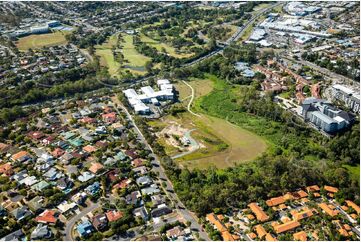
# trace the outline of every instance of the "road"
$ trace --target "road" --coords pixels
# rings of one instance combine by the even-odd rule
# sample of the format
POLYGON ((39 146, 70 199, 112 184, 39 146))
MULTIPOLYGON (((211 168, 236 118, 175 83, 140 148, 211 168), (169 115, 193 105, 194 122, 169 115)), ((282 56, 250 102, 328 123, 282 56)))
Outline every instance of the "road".
POLYGON ((180 154, 175 155, 170 158, 175 159, 176 159, 192 153, 200 148, 200 147, 197 141, 192 138, 190 133, 197 129, 193 129, 188 131, 183 135, 189 139, 191 148, 188 151, 180 153, 180 154))
POLYGON ((197 116, 198 117, 202 117, 198 114, 194 113, 191 109, 191 105, 194 99, 194 90, 192 86, 190 85, 185 81, 183 81, 184 84, 188 86, 191 90, 191 98, 187 106, 188 111, 193 115, 197 116))
MULTIPOLYGON (((137 132, 139 138, 144 145, 152 152, 152 156, 154 157, 154 161, 152 163, 153 167, 153 171, 158 174, 159 182, 161 183, 165 182, 165 192, 169 199, 173 202, 175 207, 177 208, 177 212, 182 215, 185 220, 191 222, 190 228, 194 231, 198 231, 200 239, 209 241, 210 239, 208 235, 198 223, 198 219, 195 215, 185 208, 184 204, 180 201, 177 195, 174 191, 173 185, 166 175, 165 171, 160 162, 158 156, 154 152, 151 146, 149 145, 141 131, 136 124, 132 116, 128 111, 126 107, 118 100, 116 96, 112 98, 115 103, 121 107, 121 108, 126 114, 133 126, 135 131, 137 132)), ((115 109, 118 114, 120 114, 119 108, 115 106, 115 109)))
POLYGON ((211 57, 217 54, 221 54, 225 48, 231 44, 231 43, 236 41, 242 36, 249 25, 253 24, 256 19, 257 19, 266 12, 280 5, 285 4, 281 2, 282 3, 277 3, 270 6, 266 8, 260 10, 244 25, 238 28, 238 29, 228 40, 223 43, 225 45, 210 53, 191 62, 184 64, 183 67, 187 67, 195 64, 198 63, 203 60, 211 57))
POLYGON ((98 203, 93 203, 87 207, 82 210, 79 214, 77 214, 72 218, 65 224, 65 229, 64 234, 65 232, 64 241, 74 241, 74 239, 72 236, 72 230, 76 222, 78 221, 84 216, 90 212, 100 207, 100 202, 96 202, 98 203))
POLYGON ((319 66, 311 62, 303 60, 295 60, 294 58, 287 56, 283 55, 282 58, 289 61, 306 66, 308 66, 314 70, 326 76, 330 79, 335 83, 341 81, 346 81, 350 83, 348 84, 355 85, 359 85, 355 81, 349 78, 339 74, 333 72, 325 68, 319 66))
POLYGON ((177 221, 179 221, 179 215, 173 213, 167 216, 166 216, 161 220, 155 223, 156 222, 151 222, 146 225, 146 228, 145 225, 144 225, 136 227, 130 228, 125 235, 114 235, 110 237, 105 239, 107 241, 130 241, 143 235, 146 234, 159 232, 160 228, 166 224, 167 223, 173 223, 177 221))
MULTIPOLYGON (((335 202, 331 202, 329 203, 336 207, 336 209, 342 213, 348 220, 349 222, 353 224, 357 224, 358 225, 356 220, 355 220, 347 213, 336 203, 335 202)), ((360 230, 358 226, 358 228, 353 226, 351 228, 353 232, 355 232, 359 237, 360 235, 360 230)))

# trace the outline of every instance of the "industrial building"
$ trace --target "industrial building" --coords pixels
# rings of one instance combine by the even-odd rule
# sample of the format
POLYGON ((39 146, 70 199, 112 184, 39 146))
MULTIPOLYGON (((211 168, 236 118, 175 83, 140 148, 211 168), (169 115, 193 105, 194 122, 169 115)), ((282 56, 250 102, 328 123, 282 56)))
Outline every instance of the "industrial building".
POLYGON ((48 33, 50 31, 48 25, 44 25, 46 26, 35 26, 30 28, 31 33, 33 34, 37 34, 48 33))
POLYGON ((350 125, 353 121, 353 116, 346 112, 338 109, 330 104, 332 103, 325 100, 311 97, 312 98, 307 98, 303 101, 302 106, 302 115, 305 120, 310 122, 322 130, 328 133, 335 133, 345 128, 350 125))
POLYGON ((319 11, 323 8, 316 6, 307 6, 305 3, 301 2, 289 2, 284 8, 290 15, 299 16, 305 16, 319 11))
POLYGON ((127 98, 129 103, 137 114, 150 114, 150 108, 145 104, 152 104, 158 106, 160 101, 164 101, 173 100, 174 96, 173 89, 173 85, 166 79, 162 79, 157 81, 157 85, 160 90, 156 91, 152 87, 148 86, 142 87, 140 88, 141 94, 139 94, 133 89, 128 89, 123 92, 127 98))
POLYGON ((259 41, 265 37, 266 33, 264 29, 262 29, 256 28, 253 32, 249 38, 252 41, 259 41))
POLYGON ((310 27, 313 29, 319 29, 320 26, 315 21, 296 17, 289 16, 286 18, 282 18, 276 19, 272 17, 269 17, 264 20, 260 25, 259 23, 259 28, 270 29, 282 32, 296 33, 301 34, 310 35, 318 37, 325 38, 331 37, 331 34, 329 34, 324 31, 310 31, 306 29, 310 27))
POLYGON ((51 28, 60 26, 62 24, 60 22, 56 20, 52 20, 52 21, 47 22, 48 27, 51 28))
POLYGON ((336 84, 332 86, 332 92, 331 94, 334 99, 343 101, 347 107, 351 109, 354 113, 359 113, 360 109, 360 94, 349 88, 338 84, 336 84))

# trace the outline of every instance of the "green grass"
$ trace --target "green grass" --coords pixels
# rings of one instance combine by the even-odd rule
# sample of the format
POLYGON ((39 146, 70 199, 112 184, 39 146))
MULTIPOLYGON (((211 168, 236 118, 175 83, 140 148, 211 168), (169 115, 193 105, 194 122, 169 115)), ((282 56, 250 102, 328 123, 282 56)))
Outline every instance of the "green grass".
POLYGON ((253 29, 254 28, 252 24, 250 24, 244 31, 242 36, 240 37, 242 38, 239 38, 238 42, 241 42, 246 40, 251 36, 253 29))
POLYGON ((121 43, 121 49, 124 56, 125 61, 122 66, 122 64, 115 60, 112 51, 113 46, 117 46, 117 35, 112 35, 106 42, 101 45, 96 45, 96 54, 100 57, 100 61, 101 65, 107 67, 110 75, 114 77, 119 77, 121 72, 128 70, 134 74, 142 75, 146 73, 144 67, 146 63, 150 58, 143 55, 139 53, 135 50, 135 46, 133 44, 133 35, 123 35, 124 42, 121 43))
POLYGON ((279 13, 283 13, 283 5, 279 5, 281 6, 278 6, 274 8, 273 7, 273 12, 279 13))
POLYGON ((45 47, 63 45, 67 44, 67 40, 65 39, 65 35, 70 32, 68 31, 56 31, 54 32, 45 34, 31 35, 24 37, 20 38, 16 43, 17 46, 20 51, 25 51, 29 49, 29 48, 34 49, 45 47))
POLYGON ((96 55, 100 57, 100 64, 103 66, 107 67, 108 69, 109 74, 113 77, 119 77, 120 75, 119 73, 121 66, 117 61, 115 61, 112 51, 112 47, 116 45, 117 41, 117 36, 115 35, 111 35, 108 40, 101 45, 97 45, 95 46, 96 50, 96 55))
POLYGON ((351 178, 358 181, 359 183, 360 179, 360 165, 355 166, 347 165, 343 165, 343 167, 347 169, 349 173, 351 178))
POLYGON ((254 11, 258 11, 268 7, 271 5, 268 3, 263 3, 261 4, 260 4, 255 7, 254 6, 254 11))
POLYGON ((195 133, 194 138, 206 146, 206 148, 202 148, 195 152, 186 156, 182 157, 176 160, 190 169, 197 168, 203 169, 212 166, 219 168, 225 168, 234 166, 237 164, 253 160, 267 150, 267 143, 260 137, 238 126, 235 126, 223 119, 213 117, 203 114, 201 118, 191 117, 196 127, 200 132, 205 133, 209 136, 211 136, 211 142, 207 142, 203 135, 195 133))
MULTIPOLYGON (((175 159, 182 167, 186 167, 190 169, 198 168, 203 169, 213 166, 220 168, 225 168, 234 166, 237 164, 253 160, 267 150, 267 142, 257 135, 238 126, 229 123, 225 118, 212 117, 204 113, 201 117, 197 117, 188 112, 175 116, 169 115, 162 120, 156 121, 151 121, 149 124, 155 127, 164 127, 163 125, 170 122, 176 122, 182 125, 182 127, 189 129, 197 129, 192 132, 192 137, 202 145, 200 149, 188 155, 175 159)), ((195 89, 196 104, 193 108, 199 112, 199 107, 196 107, 204 96, 211 95, 213 90, 217 91, 222 89, 226 86, 223 82, 219 82, 214 76, 207 75, 205 79, 192 79, 187 82, 195 89)), ((190 89, 184 83, 180 82, 176 84, 176 88, 179 92, 179 100, 183 99, 191 94, 190 89)), ((174 149, 165 145, 166 152, 171 152, 174 156, 174 149)), ((182 102, 185 107, 188 103, 189 99, 186 99, 182 102)), ((161 141, 164 146, 165 142, 161 141)))
POLYGON ((141 34, 141 41, 155 48, 159 51, 163 51, 163 47, 167 53, 172 56, 178 58, 187 58, 192 56, 194 54, 192 53, 177 53, 176 49, 173 47, 165 43, 160 42, 150 38, 143 34, 141 34))
POLYGON ((122 48, 124 57, 127 61, 128 62, 124 65, 129 69, 130 69, 134 72, 139 72, 144 74, 145 70, 141 71, 136 69, 143 69, 148 60, 149 61, 152 60, 148 57, 143 55, 136 51, 135 47, 133 44, 133 36, 129 35, 124 35, 123 40, 124 38, 124 43, 122 43, 122 48))

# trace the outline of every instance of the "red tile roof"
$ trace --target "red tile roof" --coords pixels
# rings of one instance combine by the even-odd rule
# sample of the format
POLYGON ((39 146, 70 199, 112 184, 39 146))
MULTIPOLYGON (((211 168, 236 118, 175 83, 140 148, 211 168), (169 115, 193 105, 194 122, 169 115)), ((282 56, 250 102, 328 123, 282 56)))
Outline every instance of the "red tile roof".
POLYGON ((309 192, 316 192, 320 191, 320 189, 318 185, 314 185, 306 187, 306 191, 309 192))
POLYGON ((271 207, 274 206, 278 206, 276 205, 283 204, 285 202, 285 198, 284 200, 283 196, 278 196, 280 197, 275 197, 270 199, 266 201, 266 204, 271 207))
POLYGON ((0 173, 2 174, 6 174, 8 175, 12 173, 12 167, 9 161, 8 163, 7 163, 0 165, 0 173))
POLYGON ((274 229, 277 234, 294 229, 299 226, 300 226, 300 223, 297 221, 292 221, 282 224, 273 224, 274 229))
POLYGON ((350 207, 352 207, 359 215, 360 213, 360 207, 358 205, 351 201, 350 200, 346 200, 346 204, 350 207))
POLYGON ((319 206, 319 207, 329 215, 332 217, 337 215, 339 212, 338 210, 334 210, 329 207, 326 203, 321 203, 317 205, 319 206))
POLYGON ((248 206, 256 216, 257 220, 261 221, 262 222, 263 222, 269 219, 269 216, 265 213, 261 207, 260 207, 255 203, 250 203, 248 206))
POLYGON ((44 212, 39 215, 39 216, 35 218, 35 221, 42 223, 56 223, 57 219, 55 216, 56 212, 52 210, 45 210, 44 212))
POLYGON ((101 169, 104 167, 102 164, 95 162, 94 161, 91 165, 90 169, 89 167, 89 171, 90 171, 95 174, 101 169))
POLYGON ((12 156, 12 159, 15 161, 22 158, 23 157, 27 156, 30 154, 26 151, 21 151, 17 153, 12 156))
POLYGON ((61 156, 66 152, 60 148, 55 148, 53 152, 52 151, 52 155, 56 158, 61 156))
POLYGON ((336 193, 338 192, 338 188, 330 186, 325 185, 324 188, 327 192, 336 193))
POLYGON ((123 213, 119 211, 117 211, 111 210, 113 211, 108 211, 106 214, 106 216, 109 222, 112 222, 117 220, 123 217, 123 213))
POLYGON ((215 225, 219 232, 222 232, 220 233, 227 231, 226 227, 221 223, 215 215, 214 213, 210 213, 212 214, 207 214, 206 217, 207 220, 214 225, 215 225))
POLYGON ((307 241, 307 235, 305 231, 301 231, 293 234, 293 238, 296 240, 303 241, 307 241))

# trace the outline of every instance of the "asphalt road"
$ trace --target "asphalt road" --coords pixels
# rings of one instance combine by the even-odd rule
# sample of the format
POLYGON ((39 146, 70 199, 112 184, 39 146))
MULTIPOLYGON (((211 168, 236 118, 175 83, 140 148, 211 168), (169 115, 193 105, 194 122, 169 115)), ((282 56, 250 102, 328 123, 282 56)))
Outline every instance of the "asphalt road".
MULTIPOLYGON (((120 102, 116 102, 124 111, 129 119, 138 135, 139 140, 152 152, 152 156, 154 157, 154 161, 152 162, 153 166, 153 171, 159 174, 158 179, 159 177, 159 182, 165 182, 166 186, 165 189, 165 193, 174 204, 177 209, 177 212, 182 215, 184 219, 191 222, 190 228, 194 231, 198 232, 201 239, 210 241, 207 233, 203 229, 198 222, 198 218, 195 215, 185 208, 184 204, 180 201, 177 195, 174 191, 173 185, 166 175, 164 169, 161 165, 158 157, 154 152, 152 148, 148 143, 144 137, 144 136, 140 130, 137 126, 132 116, 128 111, 120 102)), ((115 107, 116 113, 120 113, 119 108, 115 107)))
POLYGON ((69 220, 68 221, 65 225, 65 235, 63 240, 66 241, 74 241, 74 238, 72 238, 72 230, 76 222, 78 221, 84 216, 88 213, 100 207, 100 202, 96 202, 98 203, 93 203, 84 209, 78 214, 77 214, 69 220))
MULTIPOLYGON (((126 108, 118 102, 120 106, 125 112, 128 118, 131 122, 140 139, 145 145, 152 153, 154 158, 153 165, 153 170, 159 174, 159 179, 166 183, 166 194, 174 204, 178 212, 182 215, 184 219, 191 222, 190 228, 194 231, 198 231, 200 239, 209 241, 210 239, 208 235, 198 223, 198 219, 195 215, 185 208, 184 204, 180 200, 175 192, 172 184, 166 175, 164 169, 161 165, 157 156, 154 152, 152 148, 145 139, 142 133, 135 123, 133 118, 126 108)), ((265 12, 283 3, 277 3, 267 8, 263 9, 249 20, 244 26, 240 27, 234 35, 224 43, 224 46, 219 49, 214 51, 207 55, 195 60, 192 62, 184 64, 183 67, 190 66, 195 64, 203 60, 211 57, 217 54, 222 53, 224 48, 225 48, 233 42, 238 40, 243 34, 246 28, 256 20, 260 16, 265 12)), ((100 202, 91 205, 81 211, 81 213, 77 214, 66 223, 64 240, 72 241, 73 240, 71 232, 76 222, 88 213, 96 209, 100 206, 100 202)), ((151 77, 147 77, 137 81, 143 81, 151 77)), ((117 113, 120 113, 119 109, 115 107, 117 113)))
POLYGON ((311 62, 303 60, 295 60, 294 58, 287 56, 283 56, 283 58, 289 61, 297 63, 302 65, 311 67, 311 68, 320 73, 328 77, 332 80, 335 81, 339 81, 343 80, 347 81, 351 84, 355 84, 355 81, 349 78, 339 74, 333 72, 325 68, 319 66, 311 62))

